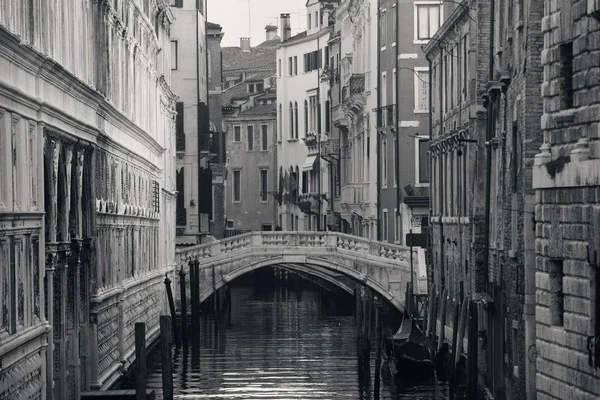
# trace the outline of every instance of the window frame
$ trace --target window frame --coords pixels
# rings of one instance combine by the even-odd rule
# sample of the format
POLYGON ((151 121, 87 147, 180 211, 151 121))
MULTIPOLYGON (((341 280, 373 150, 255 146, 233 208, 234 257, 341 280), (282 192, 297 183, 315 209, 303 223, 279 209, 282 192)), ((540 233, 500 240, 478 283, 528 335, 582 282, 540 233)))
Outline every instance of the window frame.
POLYGON ((259 168, 259 202, 262 203, 268 203, 268 168, 261 167, 263 168, 259 168), (263 173, 265 173, 265 176, 263 180, 263 177, 263 173), (263 189, 263 185, 266 190, 264 192, 263 189))
POLYGON ((241 143, 242 131, 242 126, 240 125, 234 125, 233 128, 233 143, 241 143), (236 132, 236 128, 240 129, 238 130, 240 131, 236 132), (236 138, 236 133, 238 134, 237 137, 237 141, 236 138))
POLYGON ((420 161, 420 154, 419 149, 420 151, 419 143, 422 141, 428 142, 429 140, 428 136, 422 135, 415 135, 414 139, 415 141, 415 187, 430 187, 430 182, 424 183, 420 182, 420 177, 419 167, 420 161))
POLYGON ((387 8, 386 10, 385 8, 380 10, 380 23, 379 27, 380 39, 379 37, 380 43, 380 48, 381 52, 386 50, 387 40, 387 33, 388 35, 387 26, 387 8))
POLYGON ((388 240, 389 234, 388 236, 389 222, 388 220, 389 216, 388 209, 386 208, 382 210, 382 225, 381 229, 382 235, 381 234, 382 241, 384 241, 388 242, 388 240))
POLYGON ((427 83, 427 91, 428 89, 426 101, 427 109, 422 109, 418 108, 419 90, 420 83, 421 81, 419 75, 420 72, 426 72, 429 80, 429 67, 414 67, 414 108, 413 112, 416 114, 425 114, 429 113, 430 106, 429 103, 429 97, 430 83, 427 83))
POLYGON ((268 124, 261 124, 261 151, 268 151, 268 124))
POLYGON ((178 70, 178 41, 180 40, 170 40, 171 46, 171 71, 174 71, 178 70), (175 57, 175 66, 172 65, 173 57, 175 57), (175 45, 174 50, 175 50, 175 54, 173 56, 173 44, 175 45))
POLYGON ((246 128, 246 134, 247 132, 246 139, 246 149, 249 153, 250 152, 254 151, 254 125, 247 125, 246 128))
POLYGON ((238 169, 233 169, 232 174, 232 202, 235 204, 240 204, 241 202, 241 196, 241 168, 236 168, 238 169), (236 201, 236 173, 238 177, 239 178, 237 183, 238 185, 238 198, 236 201))
POLYGON ((419 0, 414 2, 413 6, 414 16, 413 21, 414 29, 413 44, 424 44, 428 43, 431 38, 425 39, 419 39, 418 13, 419 6, 431 6, 438 5, 440 10, 439 17, 439 25, 435 32, 442 26, 443 22, 443 1, 437 0, 419 0))

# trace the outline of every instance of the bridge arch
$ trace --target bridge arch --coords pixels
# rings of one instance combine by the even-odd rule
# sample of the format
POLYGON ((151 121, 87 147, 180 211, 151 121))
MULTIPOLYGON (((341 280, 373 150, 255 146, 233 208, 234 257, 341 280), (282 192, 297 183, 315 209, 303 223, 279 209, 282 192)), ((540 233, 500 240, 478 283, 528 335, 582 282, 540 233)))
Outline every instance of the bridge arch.
MULTIPOLYGON (((284 266, 292 270, 298 269, 294 264, 302 264, 308 266, 312 266, 321 267, 331 271, 336 271, 373 290, 377 295, 386 300, 393 306, 400 311, 404 310, 404 303, 380 284, 367 275, 358 273, 358 272, 342 264, 332 260, 324 259, 309 259, 304 262, 299 262, 297 256, 282 256, 277 258, 270 258, 246 264, 239 267, 216 279, 214 289, 218 290, 222 287, 235 279, 240 277, 251 271, 267 267, 271 267, 284 266)), ((202 303, 212 295, 214 291, 212 284, 204 287, 200 294, 200 302, 202 303)))

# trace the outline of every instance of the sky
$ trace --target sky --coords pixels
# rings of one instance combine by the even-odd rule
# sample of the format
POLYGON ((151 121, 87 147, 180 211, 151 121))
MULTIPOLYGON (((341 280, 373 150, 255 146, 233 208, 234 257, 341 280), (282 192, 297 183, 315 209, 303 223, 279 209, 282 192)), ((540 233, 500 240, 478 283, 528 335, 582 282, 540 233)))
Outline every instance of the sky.
POLYGON ((271 24, 279 26, 279 14, 289 12, 291 19, 292 36, 305 30, 306 20, 306 0, 207 0, 207 12, 208 20, 221 25, 225 34, 221 43, 221 47, 239 46, 239 37, 252 37, 251 46, 255 46, 265 41, 265 26, 271 24), (249 26, 251 26, 251 35, 249 35, 249 26))

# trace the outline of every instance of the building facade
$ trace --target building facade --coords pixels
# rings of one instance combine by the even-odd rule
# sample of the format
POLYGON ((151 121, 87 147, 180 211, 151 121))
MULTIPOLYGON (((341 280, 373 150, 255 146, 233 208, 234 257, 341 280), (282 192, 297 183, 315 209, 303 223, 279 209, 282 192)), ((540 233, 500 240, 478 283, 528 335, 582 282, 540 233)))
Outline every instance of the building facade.
MULTIPOLYGON (((204 105, 203 110, 208 102, 208 82, 206 34, 207 24, 203 15, 202 4, 194 0, 182 0, 173 2, 171 9, 176 22, 172 27, 171 38, 171 66, 172 88, 179 98, 176 104, 177 117, 176 121, 177 157, 177 210, 176 219, 178 244, 193 244, 200 243, 200 235, 209 233, 209 214, 206 206, 202 207, 204 196, 200 189, 201 183, 207 184, 204 176, 200 174, 201 155, 200 150, 201 143, 199 132, 201 119, 199 106, 204 105)), ((213 185, 209 178, 209 185, 213 185)))
POLYGON ((0 75, 0 182, 0 358, 0 398, 78 398, 81 390, 109 387, 134 358, 134 323, 146 322, 148 341, 157 337, 159 315, 165 307, 162 279, 174 266, 175 168, 175 98, 170 88, 170 27, 173 17, 167 4, 163 0, 138 2, 80 1, 58 3, 6 1, 0 11, 0 59, 4 66, 0 75))
MULTIPOLYGON (((227 183, 226 204, 227 230, 236 233, 247 231, 268 231, 277 229, 277 163, 276 144, 277 132, 276 103, 275 99, 265 104, 256 104, 236 117, 225 120, 227 136, 227 183)), ((255 99, 257 103, 263 101, 255 99)))
POLYGON ((542 85, 543 113, 541 124, 544 139, 533 167, 533 186, 535 194, 536 311, 537 399, 571 398, 576 399, 591 399, 600 397, 600 286, 599 282, 600 246, 600 186, 599 161, 600 84, 597 75, 600 27, 600 3, 596 1, 553 1, 545 1, 541 23, 544 40, 541 55, 544 77, 542 85))
POLYGON ((329 17, 329 12, 320 1, 310 0, 307 4, 307 30, 291 37, 290 19, 289 14, 281 14, 281 42, 276 52, 277 66, 277 109, 278 131, 277 144, 280 206, 278 225, 284 230, 325 230, 327 219, 329 185, 327 177, 327 167, 320 157, 320 151, 330 136, 330 111, 328 95, 329 83, 326 78, 322 79, 322 70, 329 59, 328 41, 330 37, 332 28, 329 17))
POLYGON ((377 1, 341 1, 336 12, 336 20, 340 25, 339 33, 340 37, 339 51, 340 57, 338 69, 339 83, 341 90, 340 105, 334 112, 334 124, 339 130, 340 164, 340 192, 339 212, 342 219, 341 228, 343 232, 374 239, 378 237, 378 220, 377 145, 378 133, 376 129, 377 103, 377 25, 378 5, 377 1))
POLYGON ((535 223, 532 219, 535 203, 532 181, 533 159, 543 139, 540 123, 543 107, 538 93, 542 80, 541 57, 542 42, 541 25, 544 3, 533 0, 523 2, 464 2, 449 10, 449 17, 425 49, 431 63, 432 91, 432 139, 430 145, 432 172, 432 240, 433 267, 430 273, 431 281, 454 302, 465 296, 478 302, 479 314, 479 375, 481 384, 496 399, 536 399, 536 381, 535 262, 534 247, 535 223))

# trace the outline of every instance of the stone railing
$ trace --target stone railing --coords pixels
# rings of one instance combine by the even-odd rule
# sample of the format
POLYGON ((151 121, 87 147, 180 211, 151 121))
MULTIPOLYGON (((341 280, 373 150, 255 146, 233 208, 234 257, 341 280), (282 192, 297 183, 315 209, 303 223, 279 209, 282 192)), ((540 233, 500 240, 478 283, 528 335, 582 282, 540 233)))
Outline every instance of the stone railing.
MULTIPOLYGON (((358 258, 378 258, 382 261, 410 263, 410 251, 408 247, 383 242, 379 242, 351 235, 335 232, 309 231, 287 232, 268 231, 264 232, 252 232, 213 242, 185 248, 179 248, 176 252, 181 266, 192 260, 196 259, 201 260, 211 257, 216 261, 224 256, 228 256, 238 252, 251 252, 255 249, 260 250, 287 249, 291 250, 303 248, 309 247, 322 250, 327 253, 334 251, 359 253, 358 258)), ((413 250, 413 262, 417 263, 417 251, 413 250)))

